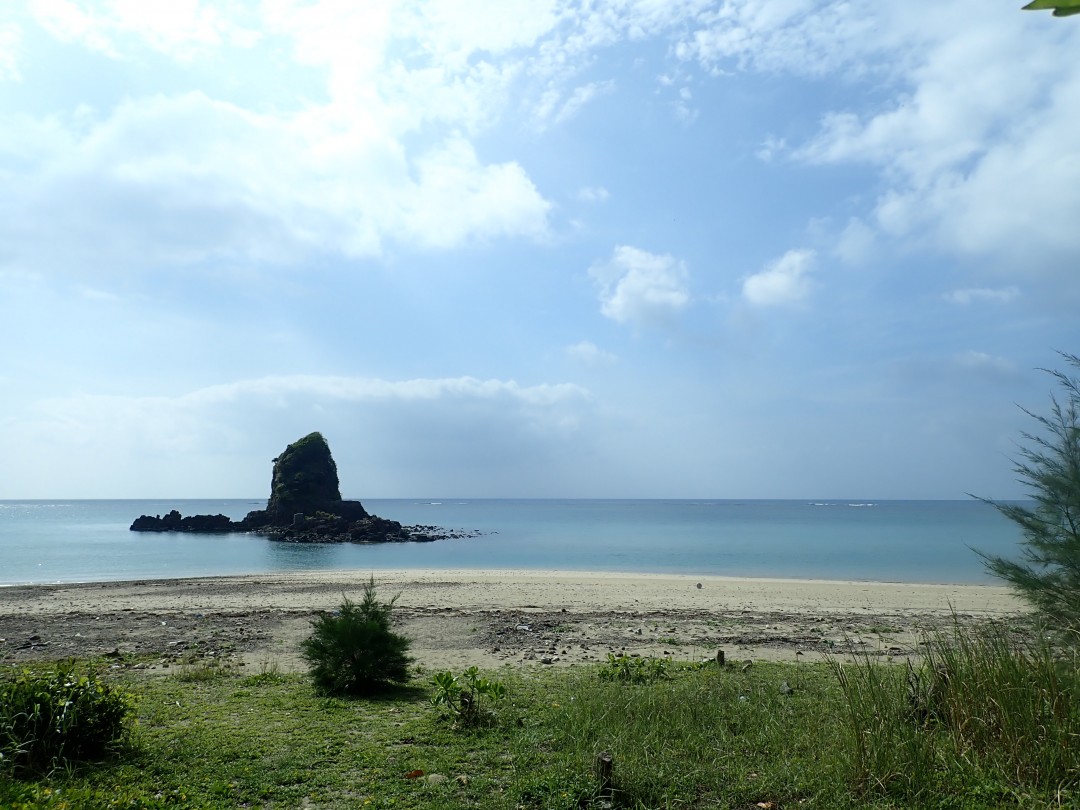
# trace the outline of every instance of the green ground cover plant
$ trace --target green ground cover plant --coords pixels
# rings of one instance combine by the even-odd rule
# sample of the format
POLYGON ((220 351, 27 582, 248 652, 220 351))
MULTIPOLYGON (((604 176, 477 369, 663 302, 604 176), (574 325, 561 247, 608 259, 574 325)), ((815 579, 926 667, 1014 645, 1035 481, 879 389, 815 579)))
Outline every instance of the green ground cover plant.
POLYGON ((646 684, 669 678, 668 661, 650 657, 639 657, 623 655, 616 655, 609 653, 607 657, 607 663, 600 667, 597 673, 601 680, 627 683, 646 684))
POLYGON ((1049 647, 1028 646, 1005 626, 984 631, 960 628, 932 639, 912 669, 866 657, 847 662, 726 666, 665 662, 665 678, 646 682, 599 677, 604 666, 463 673, 453 678, 461 685, 481 680, 505 686, 489 723, 447 723, 445 706, 432 705, 433 674, 412 671, 412 681, 390 692, 356 698, 317 694, 306 676, 222 668, 212 679, 127 672, 111 683, 135 695, 137 725, 122 754, 89 766, 22 781, 0 776, 0 806, 24 808, 484 808, 576 810, 606 806, 626 808, 988 808, 1077 807, 1077 665, 1049 647), (612 755, 611 793, 604 796, 595 764, 601 751, 612 755))
POLYGON ((464 671, 460 679, 450 671, 438 673, 432 678, 431 703, 442 708, 460 723, 468 726, 493 722, 497 719, 492 708, 499 701, 507 695, 506 685, 501 681, 484 677, 476 666, 471 666, 464 671))
POLYGON ((48 773, 52 770, 103 757, 121 745, 127 731, 126 720, 131 708, 130 700, 124 691, 102 680, 90 669, 68 662, 47 669, 12 671, 0 674, 0 775, 19 776, 48 773))

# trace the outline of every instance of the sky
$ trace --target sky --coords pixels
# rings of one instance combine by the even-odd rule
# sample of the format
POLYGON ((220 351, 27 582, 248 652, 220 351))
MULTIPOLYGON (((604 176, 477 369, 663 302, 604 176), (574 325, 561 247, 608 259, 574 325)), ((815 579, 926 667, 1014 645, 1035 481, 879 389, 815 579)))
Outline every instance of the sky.
POLYGON ((1011 498, 1024 494, 1012 468, 1031 412, 1047 412, 1062 351, 1080 353, 1080 22, 1020 10, 1021 0, 432 0, 21 0, 0 5, 0 499, 267 497, 273 460, 291 441, 320 430, 332 447, 345 497, 826 498, 1011 498))

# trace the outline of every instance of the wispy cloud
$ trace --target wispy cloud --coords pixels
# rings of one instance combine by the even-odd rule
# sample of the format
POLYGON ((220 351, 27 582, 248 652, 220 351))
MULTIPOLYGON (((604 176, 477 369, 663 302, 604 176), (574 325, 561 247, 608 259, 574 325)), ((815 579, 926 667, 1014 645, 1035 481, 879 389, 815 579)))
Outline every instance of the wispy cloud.
POLYGON ((953 290, 944 295, 945 301, 964 306, 977 303, 989 303, 1004 304, 1016 299, 1020 294, 1018 288, 1014 287, 1004 288, 969 288, 953 290))
POLYGON ((743 280, 742 291, 746 300, 752 304, 759 306, 793 305, 803 302, 808 298, 813 288, 809 275, 813 267, 816 257, 815 251, 802 249, 789 251, 758 273, 748 276, 743 280))
POLYGON ((195 2, 124 2, 120 0, 103 0, 96 2, 81 0, 34 0, 31 9, 39 23, 61 41, 77 43, 115 59, 122 59, 129 41, 134 40, 179 60, 186 61, 224 44, 246 46, 253 44, 260 37, 256 31, 239 24, 229 13, 238 11, 234 5, 224 13, 213 4, 195 2))
POLYGON ((617 359, 616 355, 600 348, 590 341, 582 341, 567 347, 566 351, 574 359, 588 366, 595 367, 612 365, 617 359))
POLYGON ((1012 374, 1016 372, 1016 365, 1008 359, 982 352, 970 350, 954 356, 954 361, 959 367, 973 371, 990 372, 997 374, 1012 374))
POLYGON ((21 75, 18 64, 22 33, 21 26, 13 22, 6 22, 0 21, 0 82, 7 81, 21 81, 21 75))
POLYGON ((610 195, 609 191, 602 186, 586 186, 579 189, 577 193, 578 199, 585 202, 595 203, 608 201, 610 195))
POLYGON ((660 325, 668 323, 691 303, 688 287, 688 273, 684 263, 669 255, 658 255, 630 246, 617 246, 610 260, 594 264, 588 271, 599 289, 602 314, 618 322, 639 325, 660 325))

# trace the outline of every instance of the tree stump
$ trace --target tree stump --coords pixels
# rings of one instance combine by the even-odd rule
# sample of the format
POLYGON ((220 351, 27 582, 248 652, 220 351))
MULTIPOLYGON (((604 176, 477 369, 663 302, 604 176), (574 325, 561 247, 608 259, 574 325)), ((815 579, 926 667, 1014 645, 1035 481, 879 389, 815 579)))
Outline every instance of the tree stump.
POLYGON ((601 783, 600 791, 600 795, 602 799, 610 801, 613 797, 613 758, 611 753, 606 751, 601 753, 597 756, 596 763, 596 771, 601 783))

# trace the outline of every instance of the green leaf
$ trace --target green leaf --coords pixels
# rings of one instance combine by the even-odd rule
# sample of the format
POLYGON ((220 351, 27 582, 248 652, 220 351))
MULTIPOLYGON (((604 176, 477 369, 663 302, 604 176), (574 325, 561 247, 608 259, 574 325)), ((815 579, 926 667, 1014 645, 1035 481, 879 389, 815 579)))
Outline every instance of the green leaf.
POLYGON ((1080 0, 1034 0, 1022 8, 1025 10, 1053 10, 1053 16, 1063 17, 1080 14, 1080 0))

